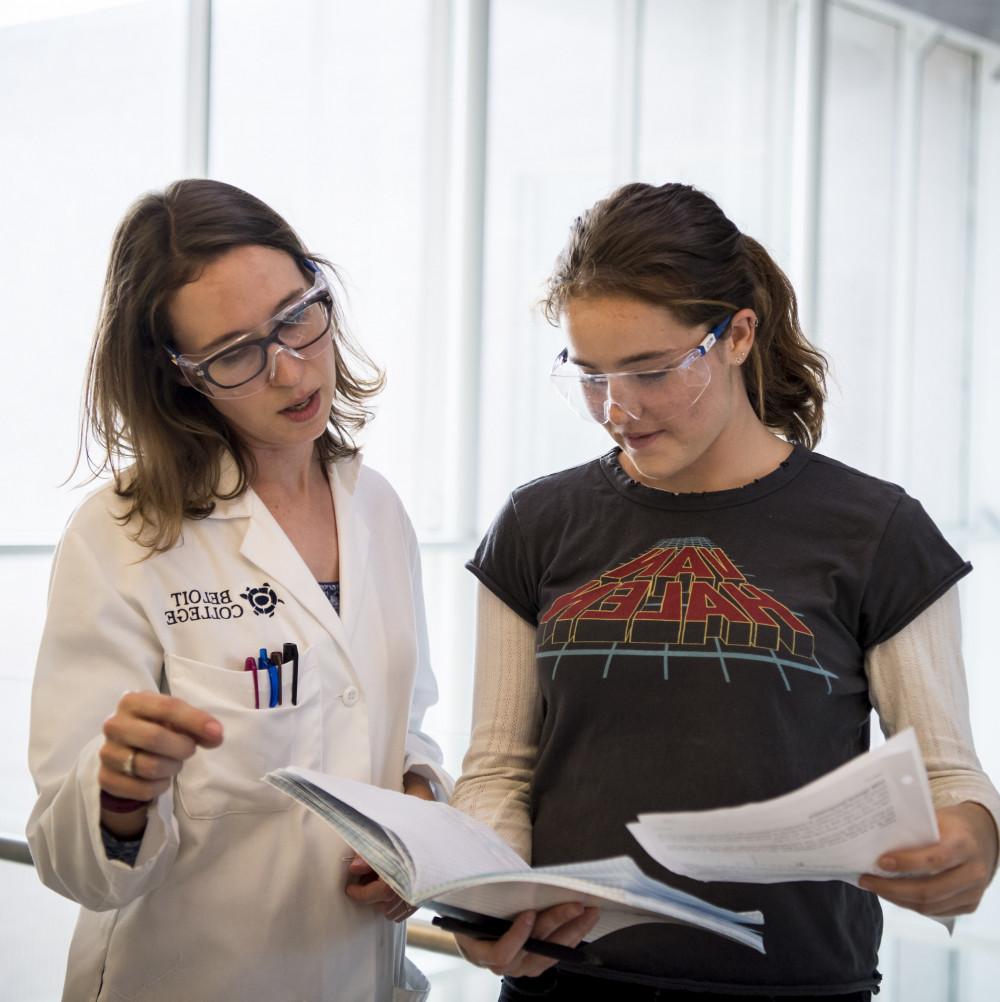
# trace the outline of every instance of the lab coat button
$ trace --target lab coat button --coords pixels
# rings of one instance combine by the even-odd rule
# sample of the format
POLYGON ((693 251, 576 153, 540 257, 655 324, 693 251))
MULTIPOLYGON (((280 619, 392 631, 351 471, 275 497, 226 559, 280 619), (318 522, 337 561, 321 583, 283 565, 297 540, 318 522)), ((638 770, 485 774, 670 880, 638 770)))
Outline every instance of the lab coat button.
POLYGON ((359 698, 359 690, 353 685, 344 689, 340 697, 345 706, 350 707, 355 705, 359 698))

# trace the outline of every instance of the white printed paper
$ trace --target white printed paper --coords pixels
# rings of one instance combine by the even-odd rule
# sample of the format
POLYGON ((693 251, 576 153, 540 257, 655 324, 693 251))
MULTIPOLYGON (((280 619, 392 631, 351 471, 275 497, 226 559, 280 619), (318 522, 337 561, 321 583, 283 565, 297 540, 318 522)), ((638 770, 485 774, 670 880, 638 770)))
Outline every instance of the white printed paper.
POLYGON ((792 793, 771 800, 733 808, 683 813, 643 814, 627 828, 653 859, 674 872, 701 880, 766 883, 795 880, 842 880, 856 884, 862 873, 880 873, 875 862, 885 852, 937 843, 939 836, 926 773, 913 729, 905 730, 874 751, 861 755, 834 771, 792 793))

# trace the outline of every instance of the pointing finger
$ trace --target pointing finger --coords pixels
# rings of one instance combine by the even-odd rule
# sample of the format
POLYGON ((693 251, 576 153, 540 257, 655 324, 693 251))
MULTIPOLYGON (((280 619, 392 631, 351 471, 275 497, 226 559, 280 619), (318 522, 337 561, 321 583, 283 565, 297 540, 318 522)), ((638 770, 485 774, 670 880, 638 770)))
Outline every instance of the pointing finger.
POLYGON ((221 744, 223 739, 223 727, 215 717, 179 699, 159 693, 143 692, 134 692, 125 694, 118 706, 122 711, 145 720, 162 724, 191 737, 200 745, 207 748, 214 748, 221 744))

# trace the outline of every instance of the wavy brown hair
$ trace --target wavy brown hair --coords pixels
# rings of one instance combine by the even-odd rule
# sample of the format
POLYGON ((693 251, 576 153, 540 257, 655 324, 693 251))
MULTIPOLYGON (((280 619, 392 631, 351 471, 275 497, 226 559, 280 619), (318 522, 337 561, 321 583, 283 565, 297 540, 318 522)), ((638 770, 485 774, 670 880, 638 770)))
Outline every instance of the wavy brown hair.
MULTIPOLYGON (((217 497, 228 499, 242 495, 257 472, 252 454, 206 397, 179 379, 164 347, 174 341, 167 305, 178 288, 197 279, 207 265, 231 249, 252 244, 289 253, 310 285, 314 277, 306 262, 324 267, 335 280, 337 274, 328 261, 309 253, 293 229, 265 203, 236 187, 215 180, 192 179, 173 182, 164 191, 145 194, 129 209, 114 235, 85 386, 77 465, 83 454, 94 477, 110 471, 117 494, 130 502, 124 522, 137 517, 135 536, 154 553, 168 550, 178 541, 184 518, 204 518, 213 511, 217 497), (239 476, 230 493, 218 494, 223 457, 228 451, 235 459, 239 476)), ((327 428, 315 444, 321 462, 354 456, 358 450, 353 437, 373 415, 365 403, 383 387, 384 377, 348 335, 339 303, 334 295, 332 313, 336 387, 327 428)))
POLYGON ((618 189, 576 220, 550 277, 543 306, 547 320, 557 325, 568 300, 578 297, 624 294, 667 309, 683 324, 713 326, 740 308, 751 307, 759 317, 755 343, 742 373, 750 402, 763 424, 812 449, 821 437, 826 389, 827 360, 802 334, 795 295, 788 278, 759 243, 739 231, 711 198, 693 187, 674 183, 655 186, 635 182, 618 189))

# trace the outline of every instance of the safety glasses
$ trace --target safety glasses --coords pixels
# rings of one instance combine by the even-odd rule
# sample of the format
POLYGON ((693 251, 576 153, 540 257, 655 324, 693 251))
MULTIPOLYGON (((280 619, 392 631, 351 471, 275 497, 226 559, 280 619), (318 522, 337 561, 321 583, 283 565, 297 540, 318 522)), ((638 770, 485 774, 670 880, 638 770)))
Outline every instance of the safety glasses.
POLYGON ((171 347, 166 345, 167 353, 192 387, 205 395, 215 398, 235 398, 247 396, 263 390, 274 377, 279 354, 284 351, 298 359, 314 358, 332 346, 333 302, 329 286, 322 272, 314 266, 315 280, 310 290, 297 300, 284 308, 273 318, 253 330, 237 335, 220 347, 207 354, 181 354, 171 347))
POLYGON ((725 334, 731 319, 731 314, 710 330, 703 340, 676 362, 664 367, 600 373, 587 372, 568 360, 568 349, 563 349, 556 358, 549 377, 556 389, 578 415, 603 425, 611 422, 611 409, 613 404, 635 421, 644 415, 656 419, 669 419, 690 410, 705 391, 711 380, 711 372, 706 355, 725 334))

